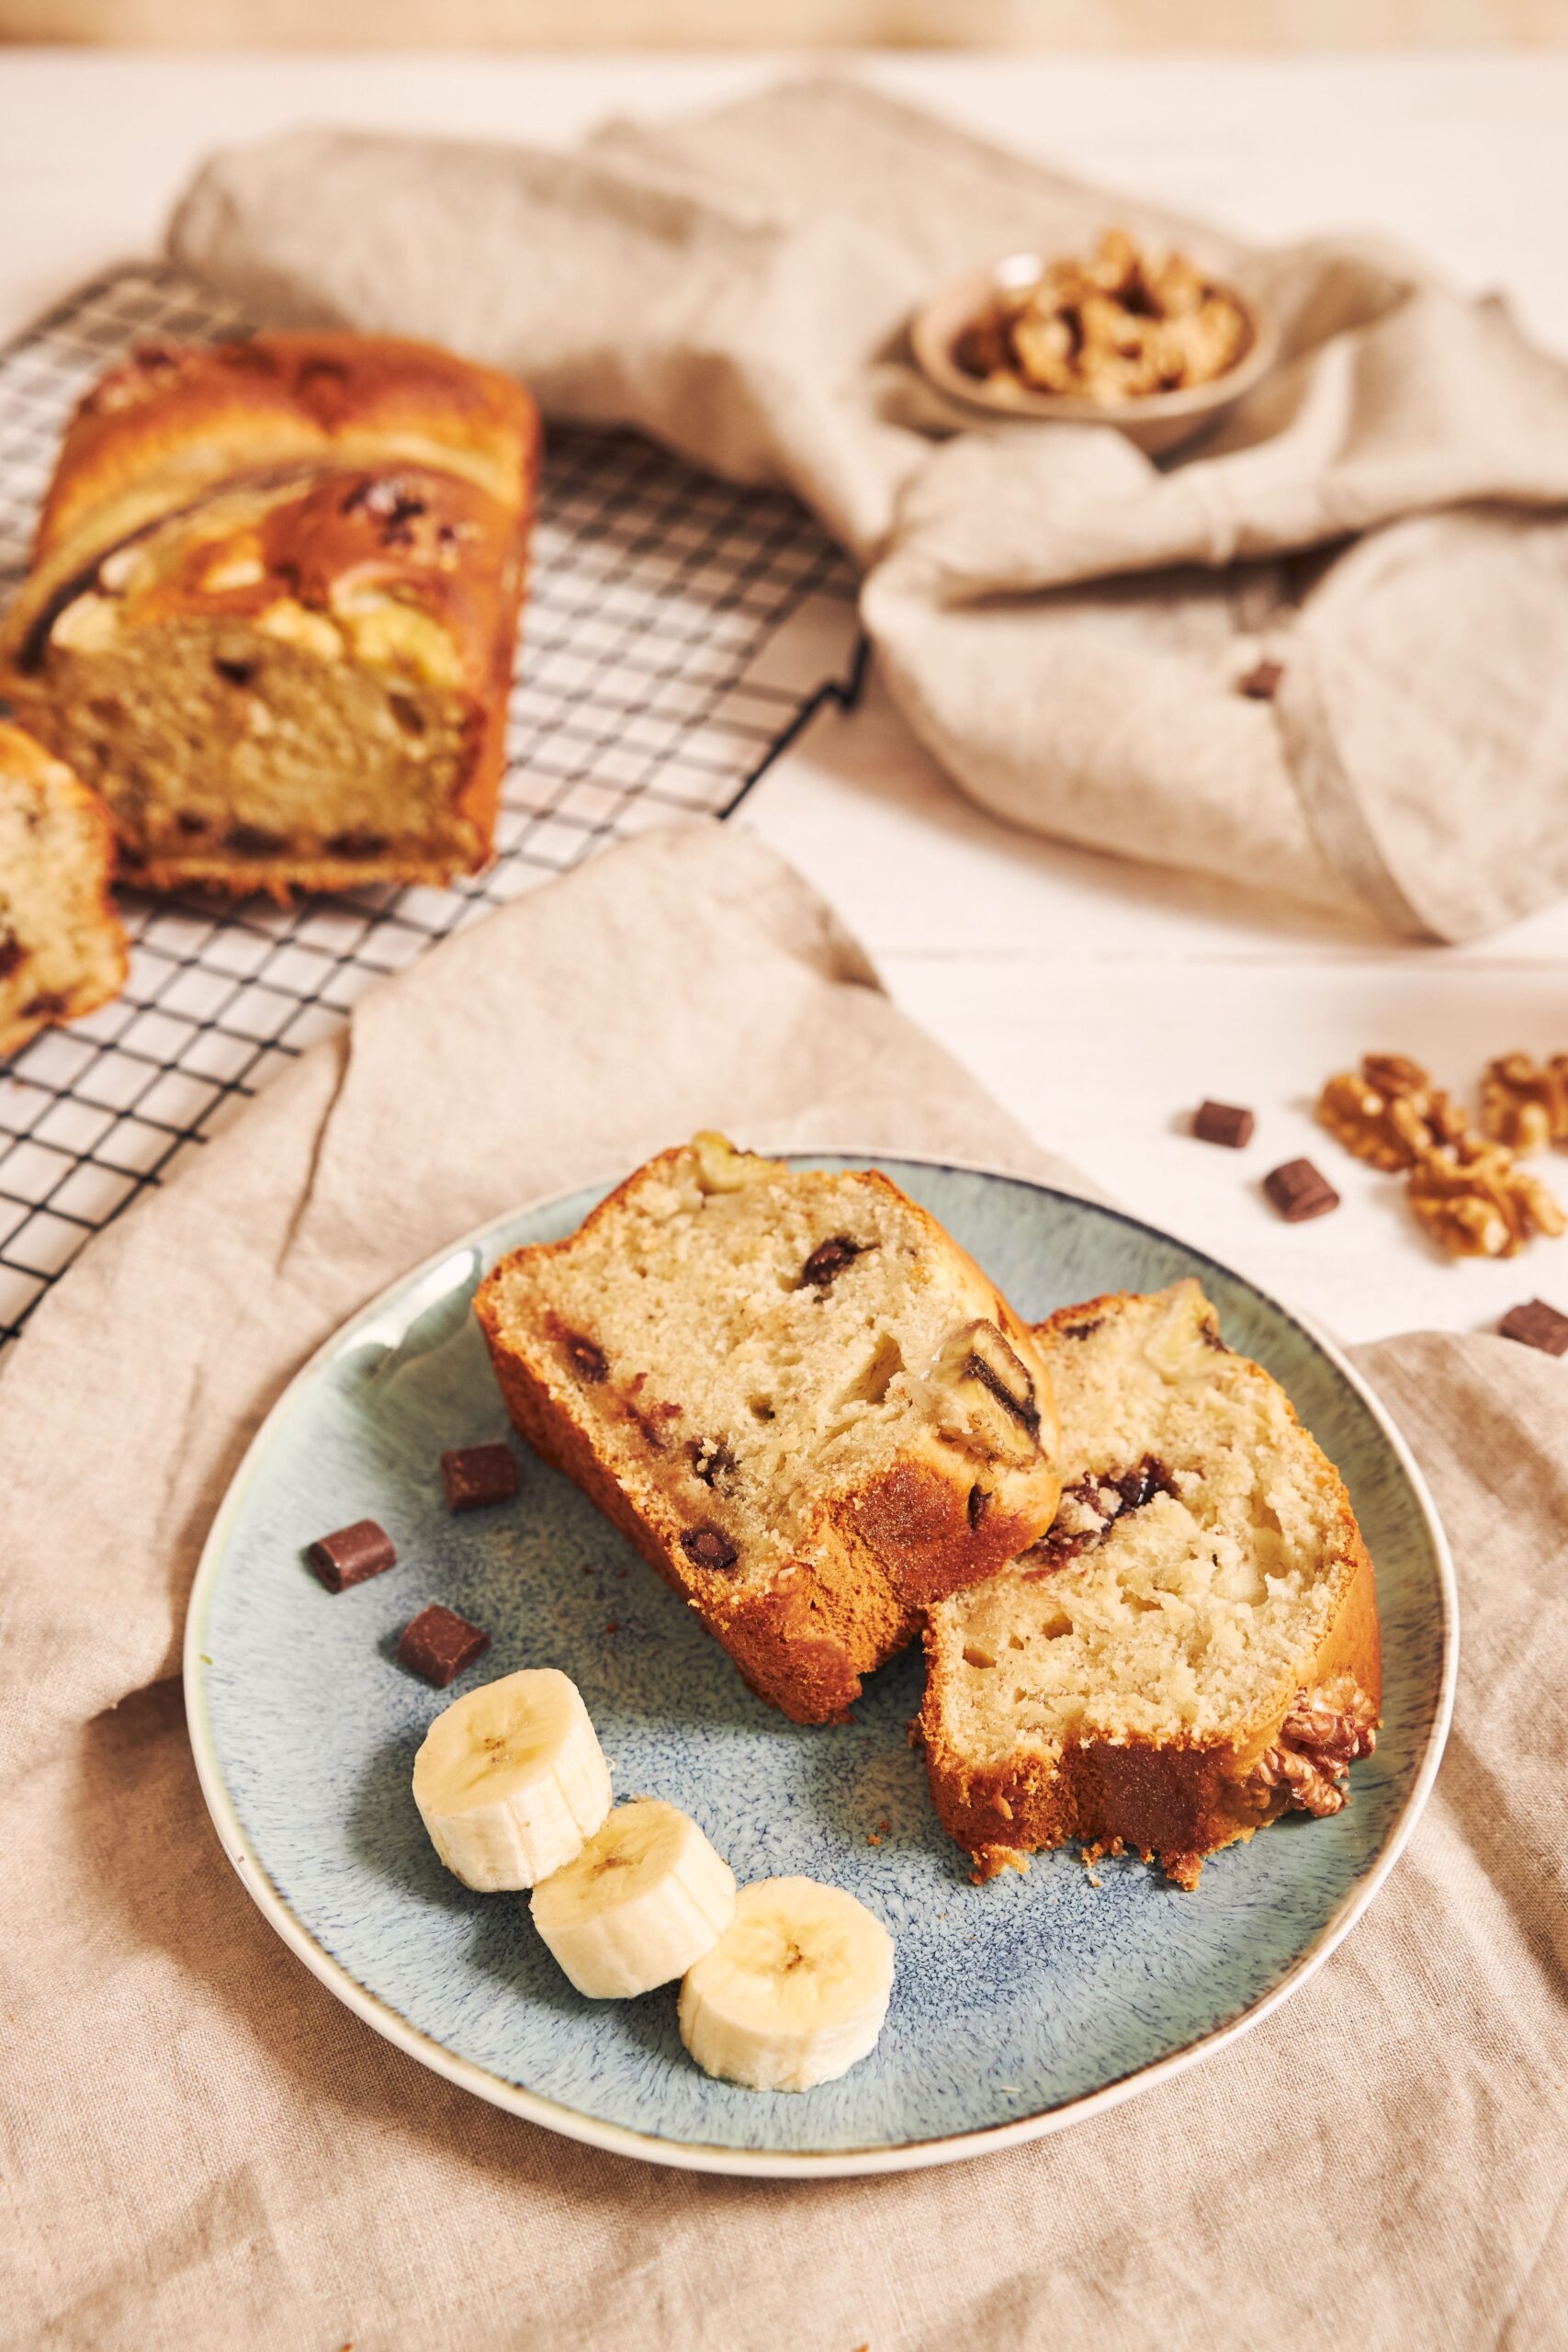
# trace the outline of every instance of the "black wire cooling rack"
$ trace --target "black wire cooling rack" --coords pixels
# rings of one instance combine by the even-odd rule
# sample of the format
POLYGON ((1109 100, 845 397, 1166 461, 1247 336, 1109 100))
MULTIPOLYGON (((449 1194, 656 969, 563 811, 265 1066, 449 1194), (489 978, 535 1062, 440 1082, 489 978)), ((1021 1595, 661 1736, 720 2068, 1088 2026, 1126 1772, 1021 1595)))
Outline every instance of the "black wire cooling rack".
MULTIPOLYGON (((303 1049, 340 1026, 361 991, 448 933, 623 838, 688 813, 727 815, 824 702, 852 703, 863 666, 851 568, 805 510, 789 497, 725 485, 634 436, 560 430, 548 436, 534 537, 521 674, 513 695, 496 861, 486 873, 443 890, 416 886, 307 899, 288 910, 122 894, 133 959, 124 995, 71 1028, 45 1032, 0 1070, 0 1351, 85 1243, 303 1049)), ((243 333, 244 321, 164 267, 130 266, 87 285, 0 353, 0 592, 8 596, 23 571, 33 520, 69 411, 92 380, 138 339, 243 333)))

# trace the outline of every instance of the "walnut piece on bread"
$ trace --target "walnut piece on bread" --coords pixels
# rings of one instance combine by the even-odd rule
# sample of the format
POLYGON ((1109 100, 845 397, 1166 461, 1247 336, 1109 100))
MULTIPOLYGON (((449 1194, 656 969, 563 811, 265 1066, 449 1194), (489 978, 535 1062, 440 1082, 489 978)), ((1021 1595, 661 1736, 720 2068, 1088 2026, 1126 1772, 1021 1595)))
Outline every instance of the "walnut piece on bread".
POLYGON ((339 334, 278 334, 202 346, 146 345, 89 392, 68 429, 35 543, 32 570, 0 634, 0 687, 35 733, 105 797, 116 827, 125 876, 154 890, 198 886, 232 892, 340 888, 372 880, 443 880, 479 867, 490 854, 504 754, 505 712, 524 582, 538 437, 533 403, 511 380, 425 345, 339 334))
POLYGON ((863 1677, 913 1637, 922 1608, 1010 1560, 1043 1534, 1056 1510, 1055 1417, 1049 1376, 1027 1326, 935 1220, 878 1171, 797 1171, 706 1134, 650 1161, 601 1204, 568 1240, 514 1251, 482 1283, 475 1306, 513 1423, 543 1457, 567 1472, 690 1603, 758 1693, 800 1722, 833 1719, 857 1696, 863 1677))
POLYGON ((931 1609, 927 1626, 928 1684, 919 1729, 938 1815, 986 1877, 1032 1851, 1080 1839, 1089 1853, 1130 1850, 1156 1860, 1178 1885, 1196 1886, 1205 1857, 1294 1807, 1325 1815, 1339 1808, 1349 1762, 1370 1752, 1382 1699, 1374 1574, 1342 1483, 1268 1373, 1222 1344, 1213 1308, 1192 1279, 1150 1295, 1117 1295, 1061 1311, 1035 1331, 1058 1401, 1064 1495, 1054 1525, 1030 1553, 931 1609))
POLYGON ((1286 1790, 1288 1806, 1323 1818, 1340 1811, 1349 1800, 1345 1780, 1352 1762, 1375 1752, 1378 1705, 1349 1673, 1332 1676, 1311 1693, 1302 1690, 1283 1720, 1277 1738, 1252 1768, 1258 1782, 1267 1791, 1286 1790))
POLYGON ((67 768, 20 729, 0 721, 0 1057, 10 1057, 43 1028, 85 1015, 118 993, 127 971, 128 944, 107 893, 114 865, 114 839, 107 810, 67 768))

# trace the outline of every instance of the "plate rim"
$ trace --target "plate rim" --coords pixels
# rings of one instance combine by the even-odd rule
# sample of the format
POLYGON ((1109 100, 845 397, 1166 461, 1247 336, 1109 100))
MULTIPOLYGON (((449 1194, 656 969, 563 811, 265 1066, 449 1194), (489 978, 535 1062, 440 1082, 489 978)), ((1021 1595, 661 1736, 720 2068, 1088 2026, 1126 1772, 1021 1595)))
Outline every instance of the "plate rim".
MULTIPOLYGON (((1314 1942, 1258 1999, 1188 2044, 1097 2088, 1032 2115, 930 2139, 827 2150, 743 2149, 671 2139, 598 2119, 502 2078, 423 2032, 369 1990, 318 1942, 290 1907, 256 1854, 222 1780, 208 1703, 202 1640, 231 1524, 277 1421, 325 1362, 378 1316, 392 1293, 412 1291, 449 1261, 481 1249, 498 1227, 591 1192, 601 1180, 592 1178, 501 1212, 442 1247, 385 1285, 321 1341, 273 1399, 224 1492, 206 1537, 187 1602, 181 1666, 187 1733, 203 1798, 223 1850, 250 1897, 283 1942, 352 2013, 419 2064, 489 2103, 564 2137, 638 2161, 708 2175, 778 2179, 866 2177, 925 2169, 1019 2146, 1104 2113, 1208 2058, 1270 2015, 1319 1969, 1368 1909, 1405 1848, 1435 1782, 1451 1724, 1459 1655, 1458 1589, 1450 1544, 1430 1487, 1405 1439, 1379 1396, 1314 1319, 1201 1249, 1109 1203, 1029 1176, 943 1154, 835 1146, 815 1150, 794 1144, 777 1155, 790 1160, 848 1159, 874 1166, 880 1160, 998 1180, 1097 1212, 1168 1244, 1251 1291, 1317 1347, 1366 1408, 1405 1476, 1432 1544, 1443 1614, 1438 1702, 1424 1755, 1383 1849, 1342 1898, 1314 1942)), ((607 1192, 626 1178, 619 1171, 604 1182, 607 1192)))

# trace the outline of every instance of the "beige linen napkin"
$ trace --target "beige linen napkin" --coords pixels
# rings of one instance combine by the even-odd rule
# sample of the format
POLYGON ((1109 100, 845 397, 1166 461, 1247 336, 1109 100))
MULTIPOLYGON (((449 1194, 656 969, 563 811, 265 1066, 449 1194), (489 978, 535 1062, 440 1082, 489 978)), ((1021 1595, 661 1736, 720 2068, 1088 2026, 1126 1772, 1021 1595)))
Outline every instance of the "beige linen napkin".
POLYGON ((613 126, 571 153, 311 130, 213 159, 184 198, 169 232, 172 254, 261 318, 425 334, 528 376, 551 416, 634 425, 736 479, 787 482, 868 569, 863 610, 895 695, 917 732, 974 797, 1013 821, 1106 849, 1326 902, 1360 901, 1393 928, 1460 939, 1497 927, 1568 887, 1568 370, 1529 346, 1495 303, 1469 300, 1404 254, 1347 238, 1258 250, 1019 159, 846 80, 788 85, 670 128, 613 126), (946 277, 1019 247, 1078 251, 1112 220, 1148 238, 1179 237, 1274 306, 1284 330, 1284 363, 1232 418, 1179 458, 1157 467, 1111 429, 982 420, 937 398, 909 364, 904 330, 913 308, 946 277), (1272 703, 1237 691, 1263 658, 1283 664, 1272 703))
POLYGON ((39 1310, 0 1378, 5 1557, 0 1589, 0 1774, 7 1795, 0 1904, 0 2343, 121 2352, 1077 2352, 1515 2346, 1551 2341, 1568 2293, 1563 1757, 1568 1738, 1568 1368, 1497 1340, 1406 1339, 1362 1354, 1422 1455, 1454 1537, 1467 1615, 1460 1713, 1437 1795, 1367 1921, 1289 2006, 1199 2069, 1063 2136, 943 2171, 860 2182, 759 2185, 651 2169, 560 2140, 468 2098, 389 2047, 335 2002, 276 1938, 225 1864, 198 1796, 175 1675, 183 1604, 210 1512, 254 1429, 298 1363, 378 1286, 493 1212, 623 1167, 704 1122, 753 1141, 953 1153, 1055 1179, 1063 1173, 887 1002, 862 955, 801 881, 742 835, 697 827, 648 837, 464 932, 361 1001, 344 1035, 318 1046, 165 1186, 98 1239, 39 1310))

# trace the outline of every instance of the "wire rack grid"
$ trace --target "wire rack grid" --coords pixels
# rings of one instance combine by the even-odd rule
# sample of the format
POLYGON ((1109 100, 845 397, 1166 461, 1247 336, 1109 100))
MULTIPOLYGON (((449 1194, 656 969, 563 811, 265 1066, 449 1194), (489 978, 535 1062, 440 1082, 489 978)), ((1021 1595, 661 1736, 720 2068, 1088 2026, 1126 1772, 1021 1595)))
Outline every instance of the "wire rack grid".
MULTIPOLYGON (((691 813, 725 816, 825 702, 852 703, 863 664, 852 570, 803 507, 786 496, 724 484, 631 435, 561 430, 548 435, 535 528, 521 668, 509 711, 507 771, 493 865, 449 888, 406 887, 303 900, 289 909, 122 895, 133 960, 123 996, 70 1028, 46 1031, 0 1070, 0 1353, 80 1249, 305 1048, 340 1027, 365 988, 412 963, 438 939, 621 839, 691 813)), ((21 579, 34 517, 69 411, 94 379, 140 339, 243 333, 243 320, 164 267, 118 268, 74 294, 0 354, 0 595, 21 579)))

